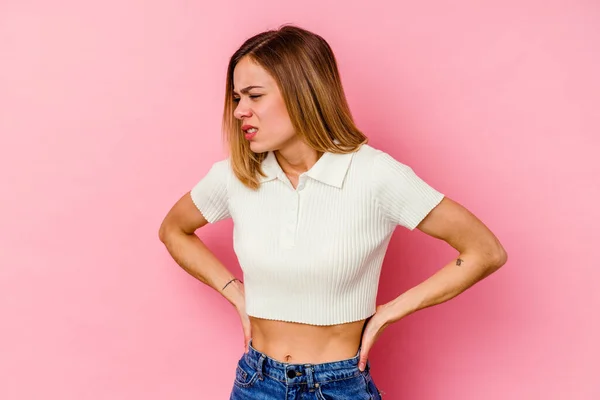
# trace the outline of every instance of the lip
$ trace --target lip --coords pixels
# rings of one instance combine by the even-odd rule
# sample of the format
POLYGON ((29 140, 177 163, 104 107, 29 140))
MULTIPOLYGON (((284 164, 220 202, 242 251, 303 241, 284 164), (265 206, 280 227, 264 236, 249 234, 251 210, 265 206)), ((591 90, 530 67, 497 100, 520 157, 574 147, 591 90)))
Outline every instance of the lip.
POLYGON ((258 131, 258 129, 256 132, 252 133, 245 133, 245 138, 248 140, 250 140, 255 137, 258 131))
POLYGON ((258 128, 248 124, 246 124, 241 127, 241 128, 245 135, 245 137, 247 140, 251 140, 257 133, 258 132, 258 128), (255 128, 257 131, 253 133, 248 133, 247 131, 252 128, 255 128))

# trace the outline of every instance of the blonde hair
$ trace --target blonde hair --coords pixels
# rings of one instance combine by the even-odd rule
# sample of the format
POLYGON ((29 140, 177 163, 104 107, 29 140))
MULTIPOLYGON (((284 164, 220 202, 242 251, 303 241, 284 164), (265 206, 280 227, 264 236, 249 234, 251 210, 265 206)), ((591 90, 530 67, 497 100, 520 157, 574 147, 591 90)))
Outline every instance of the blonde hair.
POLYGON ((320 152, 347 153, 356 151, 363 144, 369 140, 355 125, 343 90, 335 57, 329 45, 321 36, 292 25, 283 25, 277 30, 271 30, 260 33, 246 40, 230 59, 227 71, 223 124, 223 136, 228 145, 233 172, 244 185, 252 189, 260 187, 259 176, 265 176, 260 165, 268 153, 254 153, 250 148, 249 143, 241 133, 241 123, 233 114, 236 105, 233 100, 233 71, 238 62, 244 57, 248 57, 267 71, 277 83, 283 98, 295 132, 310 147, 320 152))

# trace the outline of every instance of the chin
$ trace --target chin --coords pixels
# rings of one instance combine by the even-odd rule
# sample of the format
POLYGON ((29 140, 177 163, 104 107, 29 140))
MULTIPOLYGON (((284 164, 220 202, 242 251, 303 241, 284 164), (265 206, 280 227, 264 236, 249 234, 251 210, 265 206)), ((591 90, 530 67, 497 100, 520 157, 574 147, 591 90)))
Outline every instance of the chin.
POLYGON ((267 146, 264 145, 259 142, 251 141, 250 144, 250 148, 253 152, 258 154, 270 151, 272 149, 267 146))

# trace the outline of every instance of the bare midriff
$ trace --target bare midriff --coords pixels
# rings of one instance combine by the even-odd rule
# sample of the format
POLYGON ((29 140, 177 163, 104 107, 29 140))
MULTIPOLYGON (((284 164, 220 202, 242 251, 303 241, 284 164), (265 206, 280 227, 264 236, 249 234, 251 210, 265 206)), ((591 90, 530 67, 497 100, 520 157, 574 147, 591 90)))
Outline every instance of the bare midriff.
POLYGON ((365 320, 361 320, 349 323, 335 325, 321 326, 283 321, 263 319, 249 316, 252 329, 252 347, 272 358, 283 363, 304 364, 308 363, 313 364, 337 361, 352 358, 357 354, 360 344, 362 331, 365 320))

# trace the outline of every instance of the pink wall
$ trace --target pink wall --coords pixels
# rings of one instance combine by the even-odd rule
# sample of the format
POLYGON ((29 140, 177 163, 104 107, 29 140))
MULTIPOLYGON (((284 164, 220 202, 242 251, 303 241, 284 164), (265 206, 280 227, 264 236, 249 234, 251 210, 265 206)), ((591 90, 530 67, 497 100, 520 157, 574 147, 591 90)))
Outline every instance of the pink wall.
MULTIPOLYGON (((330 2, 307 0, 281 6, 281 1, 241 2, 137 1, 2 1, 0 5, 0 174, 2 185, 0 251, 0 399, 42 399, 226 399, 231 387, 235 365, 244 347, 238 317, 224 298, 178 269, 158 239, 157 231, 164 213, 221 157, 220 122, 226 63, 231 53, 250 35, 289 21, 324 35, 337 53, 347 94, 357 122, 374 144, 409 164, 429 182, 473 211, 499 236, 509 253, 509 263, 499 272, 449 303, 415 313, 387 329, 372 351, 373 377, 388 399, 446 400, 471 399, 599 399, 599 263, 597 258, 600 185, 600 76, 600 8, 595 1, 368 1, 330 2)), ((455 253, 447 246, 418 232, 397 231, 384 267, 379 302, 387 302, 446 263, 455 253)), ((240 273, 231 248, 231 221, 208 227, 200 234, 235 273, 240 273)))

